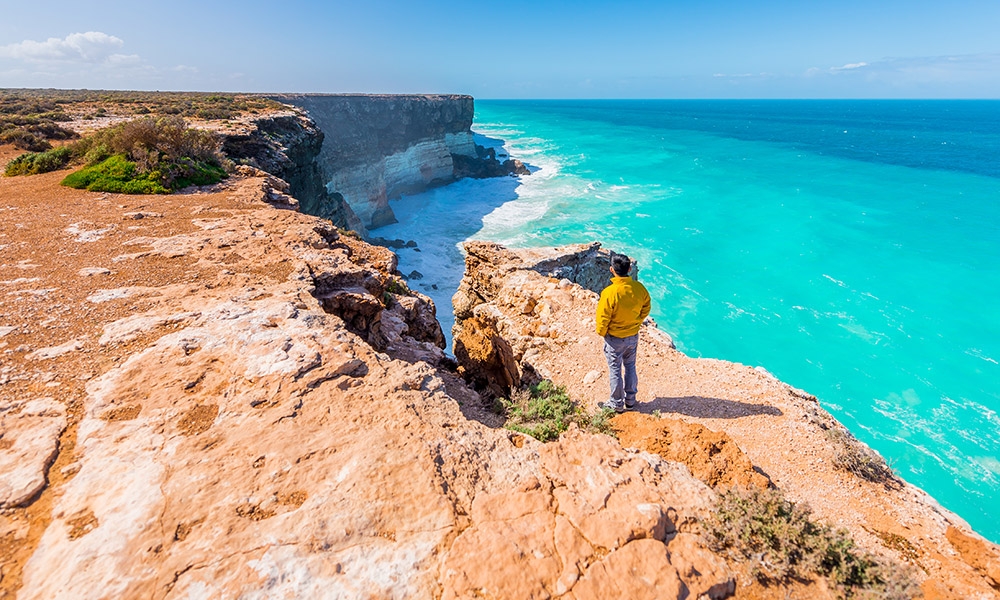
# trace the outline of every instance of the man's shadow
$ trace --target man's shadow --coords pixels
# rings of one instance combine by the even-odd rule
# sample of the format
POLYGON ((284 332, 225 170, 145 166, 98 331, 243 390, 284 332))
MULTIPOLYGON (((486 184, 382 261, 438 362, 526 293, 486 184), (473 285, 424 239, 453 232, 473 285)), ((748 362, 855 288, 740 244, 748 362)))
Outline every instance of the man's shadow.
POLYGON ((639 412, 648 414, 653 412, 681 414, 693 417, 702 418, 731 419, 755 415, 781 416, 783 412, 772 405, 741 402, 711 397, 686 396, 684 397, 658 397, 651 401, 638 403, 637 408, 639 412))

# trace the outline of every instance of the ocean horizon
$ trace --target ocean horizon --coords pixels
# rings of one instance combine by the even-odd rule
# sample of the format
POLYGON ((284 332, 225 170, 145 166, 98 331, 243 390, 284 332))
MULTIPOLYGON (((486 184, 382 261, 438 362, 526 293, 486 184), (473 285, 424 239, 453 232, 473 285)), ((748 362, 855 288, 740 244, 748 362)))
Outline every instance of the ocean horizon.
POLYGON ((904 478, 922 488, 988 538, 1000 542, 1000 526, 990 509, 1000 503, 1000 314, 995 306, 1000 276, 1000 100, 476 100, 476 141, 526 163, 534 173, 526 177, 462 181, 392 202, 399 223, 375 230, 375 236, 418 240, 421 252, 400 249, 400 271, 424 274, 410 285, 434 298, 446 334, 452 323, 450 299, 463 272, 462 241, 476 239, 523 247, 598 241, 639 260, 639 277, 653 293, 653 317, 690 356, 717 358, 763 367, 782 380, 811 393, 858 437, 883 454, 904 478))

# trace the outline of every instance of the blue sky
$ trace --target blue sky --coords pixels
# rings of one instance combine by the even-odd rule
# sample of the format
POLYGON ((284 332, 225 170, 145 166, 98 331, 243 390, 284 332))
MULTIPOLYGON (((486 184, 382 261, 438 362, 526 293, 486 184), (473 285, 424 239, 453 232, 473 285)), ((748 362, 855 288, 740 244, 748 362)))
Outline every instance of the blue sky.
POLYGON ((602 2, 506 2, 384 1, 194 2, 183 0, 148 4, 105 0, 99 5, 55 0, 40 7, 22 1, 5 8, 0 27, 0 87, 76 87, 130 89, 327 92, 450 92, 493 98, 1000 98, 1000 4, 997 0, 793 2, 712 1, 602 2))

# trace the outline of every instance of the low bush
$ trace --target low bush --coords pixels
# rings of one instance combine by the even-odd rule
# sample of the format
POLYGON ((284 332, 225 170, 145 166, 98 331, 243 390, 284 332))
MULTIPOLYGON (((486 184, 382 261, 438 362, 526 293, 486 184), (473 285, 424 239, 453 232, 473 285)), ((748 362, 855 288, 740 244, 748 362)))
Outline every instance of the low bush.
POLYGON ((146 117, 137 119, 99 131, 73 145, 74 156, 82 157, 87 167, 77 175, 65 178, 64 185, 96 191, 118 192, 125 188, 139 190, 125 193, 168 193, 172 190, 192 185, 210 185, 227 177, 218 137, 211 132, 189 128, 182 117, 171 116, 158 118, 146 117), (121 177, 130 177, 133 184, 128 186, 121 177))
POLYGON ((65 146, 39 153, 25 153, 10 161, 6 166, 4 172, 4 176, 31 175, 53 171, 65 167, 74 155, 71 148, 65 146))
POLYGON ((237 114, 232 111, 221 108, 207 108, 203 109, 200 109, 195 112, 195 117, 206 120, 223 120, 231 118, 237 114))
POLYGON ((895 472, 882 456, 858 440, 848 431, 841 427, 833 427, 826 430, 825 435, 835 449, 833 464, 840 469, 872 482, 888 484, 895 480, 895 472))
POLYGON ((16 128, 3 131, 0 135, 0 143, 12 143, 16 148, 33 152, 39 152, 47 150, 52 147, 50 143, 26 129, 16 128))
POLYGON ((573 423, 591 432, 613 435, 609 422, 611 411, 601 411, 592 415, 586 414, 576 403, 571 400, 564 386, 559 386, 548 380, 543 380, 537 384, 514 392, 510 400, 501 398, 498 407, 507 419, 505 427, 531 436, 543 442, 553 441, 573 423))
POLYGON ((96 165, 86 167, 79 171, 73 173, 64 178, 61 184, 72 188, 106 192, 134 194, 168 193, 172 191, 161 184, 159 172, 140 173, 136 164, 121 155, 116 155, 108 158, 96 165))
POLYGON ((809 580, 816 576, 826 577, 833 590, 844 598, 877 598, 885 600, 910 600, 920 593, 912 569, 869 554, 856 547, 848 532, 812 522, 808 507, 787 501, 778 489, 754 489, 748 490, 733 489, 721 494, 712 514, 704 523, 707 536, 716 551, 728 551, 738 553, 740 560, 751 560, 752 570, 761 581, 794 579, 809 580))

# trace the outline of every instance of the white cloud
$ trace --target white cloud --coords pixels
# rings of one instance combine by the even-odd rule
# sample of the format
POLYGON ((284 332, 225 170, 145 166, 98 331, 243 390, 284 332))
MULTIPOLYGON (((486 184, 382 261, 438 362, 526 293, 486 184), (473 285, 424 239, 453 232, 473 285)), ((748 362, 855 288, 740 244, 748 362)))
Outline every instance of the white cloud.
POLYGON ((849 63, 839 67, 831 67, 829 71, 836 71, 851 70, 866 67, 870 64, 866 62, 859 62, 857 63, 849 63))
POLYGON ((163 78, 160 70, 149 64, 140 55, 121 52, 126 43, 122 39, 106 33, 90 31, 82 33, 73 33, 63 38, 50 38, 44 41, 27 40, 17 43, 0 46, 0 71, 6 68, 3 79, 5 84, 12 85, 16 81, 18 86, 67 87, 118 87, 127 81, 129 86, 157 84, 163 78))
POLYGON ((98 64, 104 62, 120 60, 123 55, 116 53, 124 44, 123 39, 101 32, 74 33, 62 38, 50 38, 42 42, 31 40, 0 46, 0 57, 33 62, 69 62, 98 64))

